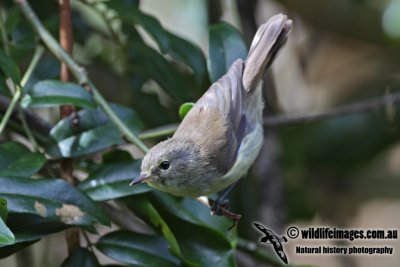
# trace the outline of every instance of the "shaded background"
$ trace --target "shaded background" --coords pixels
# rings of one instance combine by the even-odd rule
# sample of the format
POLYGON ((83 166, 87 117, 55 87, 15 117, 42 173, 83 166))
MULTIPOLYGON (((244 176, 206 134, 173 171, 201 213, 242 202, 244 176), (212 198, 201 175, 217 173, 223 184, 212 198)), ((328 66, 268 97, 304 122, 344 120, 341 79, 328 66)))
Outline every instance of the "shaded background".
MULTIPOLYGON (((204 53, 208 54, 208 26, 221 20, 229 22, 241 31, 248 45, 258 26, 274 14, 281 12, 293 19, 293 29, 286 46, 279 55, 268 77, 268 87, 265 91, 267 109, 266 116, 277 114, 297 114, 310 111, 318 112, 334 106, 357 102, 372 97, 379 97, 396 92, 399 86, 400 32, 400 1, 352 0, 322 1, 318 0, 238 1, 221 0, 215 1, 176 0, 172 1, 140 0, 140 6, 143 11, 156 17, 166 29, 198 45, 204 53)), ((399 117, 398 106, 390 104, 366 113, 338 117, 316 122, 266 129, 264 147, 248 178, 241 181, 231 196, 232 210, 244 215, 239 227, 239 235, 255 241, 259 238, 251 225, 252 221, 257 220, 275 231, 284 233, 287 226, 296 225, 304 227, 327 225, 345 228, 382 229, 400 229, 399 175, 400 171, 399 117)), ((104 37, 105 25, 79 1, 72 1, 74 12, 73 18, 75 39, 74 58, 87 67, 89 74, 108 100, 130 106, 136 110, 148 129, 179 121, 177 110, 180 104, 197 99, 208 86, 207 77, 194 82, 189 78, 182 80, 180 86, 187 91, 172 98, 162 93, 160 82, 145 79, 134 71, 140 68, 133 63, 142 55, 133 54, 126 58, 115 43, 104 37)), ((400 244, 397 240, 390 242, 369 241, 368 245, 391 245, 396 254, 388 256, 304 256, 293 253, 295 245, 307 245, 302 241, 291 241, 284 247, 292 264, 307 264, 321 266, 393 266, 400 261, 400 244)), ((66 256, 66 250, 60 241, 62 234, 45 238, 32 248, 36 266, 58 266, 66 256)), ((33 35, 27 24, 20 23, 16 33, 20 46, 14 52, 22 68, 26 67, 28 54, 32 52, 33 35)), ((56 4, 51 1, 32 1, 36 11, 44 18, 48 29, 57 30, 56 4)), ((50 56, 35 73, 37 80, 58 75, 58 63, 50 56)), ((238 266, 261 266, 245 254, 238 254, 238 266)), ((0 266, 14 266, 15 258, 0 259, 0 266)), ((155 47, 154 42, 140 26, 139 31, 147 43, 155 47)), ((43 111, 50 121, 58 119, 43 111)), ((343 245, 355 245, 360 243, 346 241, 343 245)), ((167 86, 173 87, 176 81, 172 80, 167 86)))

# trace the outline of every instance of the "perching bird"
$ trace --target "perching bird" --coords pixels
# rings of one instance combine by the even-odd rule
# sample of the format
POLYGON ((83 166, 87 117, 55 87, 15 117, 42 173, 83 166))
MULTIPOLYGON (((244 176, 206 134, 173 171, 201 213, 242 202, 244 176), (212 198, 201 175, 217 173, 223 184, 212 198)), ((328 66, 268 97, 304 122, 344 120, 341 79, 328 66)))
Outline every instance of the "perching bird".
POLYGON ((154 146, 145 156, 142 162, 140 176, 134 179, 130 185, 145 182, 157 189, 178 196, 188 196, 192 197, 205 196, 222 190, 228 187, 245 175, 259 153, 263 140, 263 130, 262 121, 263 103, 261 89, 262 76, 272 63, 278 51, 284 44, 291 29, 292 22, 285 15, 279 14, 269 19, 266 23, 260 26, 254 38, 246 60, 239 59, 234 62, 226 74, 211 86, 187 114, 178 128, 173 137, 154 146))

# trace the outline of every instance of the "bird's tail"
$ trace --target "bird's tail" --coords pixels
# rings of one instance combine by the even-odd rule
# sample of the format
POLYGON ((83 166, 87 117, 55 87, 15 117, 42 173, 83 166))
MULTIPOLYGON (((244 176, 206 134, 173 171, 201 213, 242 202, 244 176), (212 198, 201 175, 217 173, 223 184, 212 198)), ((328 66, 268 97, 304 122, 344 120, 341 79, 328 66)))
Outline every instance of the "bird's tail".
POLYGON ((266 23, 260 26, 253 40, 245 63, 245 67, 243 75, 243 82, 244 88, 248 91, 252 90, 255 87, 262 76, 272 63, 279 49, 284 45, 292 25, 292 21, 288 19, 286 15, 278 14, 269 19, 266 23))

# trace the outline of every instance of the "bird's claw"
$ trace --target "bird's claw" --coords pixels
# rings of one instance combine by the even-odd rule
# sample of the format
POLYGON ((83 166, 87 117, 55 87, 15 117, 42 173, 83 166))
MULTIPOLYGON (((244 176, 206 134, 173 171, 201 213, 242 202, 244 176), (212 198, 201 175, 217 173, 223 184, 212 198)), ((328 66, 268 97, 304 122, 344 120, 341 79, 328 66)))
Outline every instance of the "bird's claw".
POLYGON ((227 229, 228 231, 236 227, 241 218, 241 215, 239 214, 234 213, 228 210, 229 204, 229 200, 225 199, 219 200, 217 199, 216 201, 210 200, 211 210, 213 215, 222 216, 224 216, 232 220, 233 224, 227 229))
POLYGON ((223 216, 224 215, 222 211, 223 209, 226 210, 229 208, 229 200, 227 199, 218 199, 214 201, 212 200, 211 199, 212 204, 211 205, 211 210, 213 215, 223 216))

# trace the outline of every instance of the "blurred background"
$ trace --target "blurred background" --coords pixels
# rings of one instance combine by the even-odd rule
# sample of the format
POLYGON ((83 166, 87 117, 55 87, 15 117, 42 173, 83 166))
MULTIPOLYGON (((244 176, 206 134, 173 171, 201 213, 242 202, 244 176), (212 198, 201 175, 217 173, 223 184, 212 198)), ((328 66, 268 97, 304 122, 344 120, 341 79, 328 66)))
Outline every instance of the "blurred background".
MULTIPOLYGON (((330 108, 359 102, 396 93, 400 87, 400 0, 302 0, 212 0, 208 1, 188 0, 140 0, 140 10, 157 18, 165 29, 195 44, 207 56, 209 49, 209 25, 222 21, 228 22, 241 32, 248 46, 258 26, 275 13, 286 13, 293 21, 293 28, 286 46, 280 53, 268 76, 268 85, 265 91, 267 116, 283 114, 293 115, 322 112, 330 108)), ((244 215, 238 229, 240 235, 256 242, 260 236, 251 225, 256 220, 278 233, 285 234, 287 226, 296 225, 303 228, 325 226, 356 229, 400 229, 400 149, 399 108, 393 100, 368 112, 335 117, 319 121, 265 128, 265 140, 263 150, 247 178, 242 180, 231 195, 231 210, 244 215)), ((119 49, 118 44, 105 37, 106 25, 83 1, 72 1, 75 42, 74 47, 74 58, 86 67, 90 76, 108 100, 135 108, 147 129, 178 122, 178 108, 183 102, 196 100, 207 87, 209 81, 200 77, 196 83, 187 78, 182 85, 188 94, 174 98, 162 92, 160 81, 149 80, 133 73, 141 68, 132 63, 142 55, 133 54, 128 57, 119 49)), ((292 265, 329 266, 396 266, 400 261, 400 240, 364 242, 368 246, 386 245, 394 248, 394 255, 379 256, 299 255, 295 253, 295 245, 307 245, 303 240, 290 240, 284 248, 292 265)), ((67 254, 61 233, 44 238, 32 247, 36 264, 43 266, 59 266, 67 254)), ((34 37, 28 25, 17 18, 18 30, 15 34, 20 45, 15 53, 23 69, 28 64, 27 55, 33 51, 29 45, 34 37)), ((35 9, 53 32, 57 30, 57 15, 54 1, 31 1, 35 9)), ((35 73, 31 83, 58 73, 58 62, 50 57, 35 73)), ((249 257, 240 253, 237 257, 239 266, 261 266, 249 257)), ((155 49, 159 49, 147 31, 138 26, 138 31, 147 44, 155 49)), ((0 260, 0 266, 16 266, 15 256, 0 260)), ((58 120, 48 111, 42 111, 49 121, 58 120)), ((363 244, 358 241, 345 241, 342 245, 349 246, 363 244)), ((176 68, 184 72, 185 68, 177 63, 176 68)), ((148 141, 149 145, 155 144, 159 140, 148 141)), ((175 86, 172 80, 165 86, 175 86)), ((12 10, 11 1, 5 5, 12 10)), ((114 36, 123 40, 125 36, 114 36)), ((161 71, 159 75, 170 75, 161 71)), ((102 258, 106 262, 113 262, 106 258, 102 258)), ((139 151, 131 150, 138 156, 139 151)), ((117 29, 124 26, 116 24, 117 29)), ((323 241, 331 245, 336 243, 323 241)))

